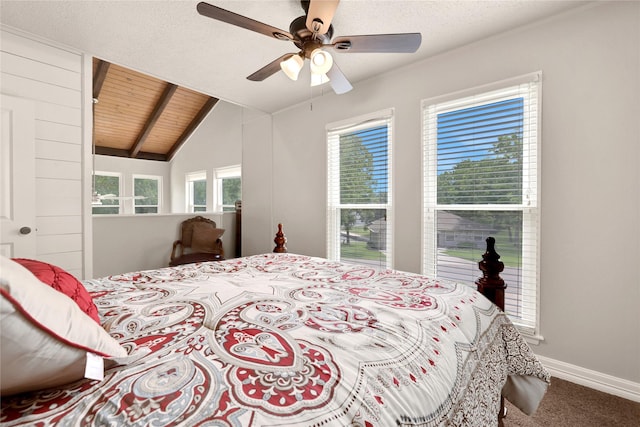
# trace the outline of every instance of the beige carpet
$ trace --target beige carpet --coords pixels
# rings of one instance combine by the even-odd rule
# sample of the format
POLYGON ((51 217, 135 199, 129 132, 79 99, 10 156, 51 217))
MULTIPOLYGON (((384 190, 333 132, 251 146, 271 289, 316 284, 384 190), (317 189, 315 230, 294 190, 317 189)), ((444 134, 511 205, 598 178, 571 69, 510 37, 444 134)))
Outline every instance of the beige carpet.
POLYGON ((562 380, 552 377, 551 384, 538 409, 533 416, 528 416, 506 401, 507 415, 504 421, 505 427, 519 426, 524 427, 549 426, 574 427, 606 427, 610 426, 621 427, 640 427, 640 403, 625 399, 562 380))

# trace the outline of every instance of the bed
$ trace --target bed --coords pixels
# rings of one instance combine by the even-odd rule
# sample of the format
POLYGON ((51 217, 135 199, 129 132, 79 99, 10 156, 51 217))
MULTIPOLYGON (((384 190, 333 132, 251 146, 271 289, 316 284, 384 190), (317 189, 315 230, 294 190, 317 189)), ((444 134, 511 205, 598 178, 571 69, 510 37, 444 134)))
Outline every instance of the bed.
MULTIPOLYGON (((401 271, 384 270, 284 252, 122 274, 78 283, 71 292, 33 296, 33 292, 44 292, 35 282, 28 285, 35 288, 21 296, 17 283, 30 281, 28 268, 3 257, 1 286, 2 296, 2 425, 199 426, 498 426, 502 394, 526 413, 534 412, 551 378, 512 323, 499 308, 472 287, 401 271), (20 328, 32 328, 54 341, 50 354, 39 360, 44 344, 40 343, 22 355, 8 354, 4 350, 33 341, 23 333, 9 345, 6 340, 20 328), (22 322, 8 330, 10 314, 22 322), (79 336, 61 336, 76 326, 79 336), (97 319, 91 316, 91 303, 97 308, 97 319), (64 351, 76 352, 63 362, 64 351), (85 290, 90 299, 75 298, 85 290), (39 378, 26 378, 43 369, 39 378), (41 316, 33 310, 53 311, 41 316), (52 298, 65 298, 54 305, 52 298), (62 318, 74 319, 69 326, 62 318)), ((41 276, 35 280, 48 288, 41 276)))

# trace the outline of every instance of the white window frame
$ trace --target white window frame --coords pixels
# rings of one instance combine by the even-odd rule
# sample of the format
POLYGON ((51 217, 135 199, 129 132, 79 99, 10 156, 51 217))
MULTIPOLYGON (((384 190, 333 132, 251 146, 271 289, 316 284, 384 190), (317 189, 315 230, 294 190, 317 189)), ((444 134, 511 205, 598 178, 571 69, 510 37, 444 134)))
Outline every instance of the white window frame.
MULTIPOLYGON (((522 234, 523 244, 522 254, 523 264, 520 268, 523 292, 528 294, 524 301, 519 303, 523 314, 521 317, 510 316, 513 322, 530 342, 536 343, 544 338, 540 335, 540 282, 539 265, 540 229, 539 225, 540 205, 540 194, 541 108, 542 75, 540 71, 469 90, 422 101, 423 123, 423 163, 424 167, 423 194, 423 249, 422 270, 423 274, 437 278, 437 232, 436 215, 438 210, 510 211, 521 210, 523 217, 523 227, 522 234), (511 204, 503 205, 453 204, 437 205, 437 129, 436 118, 438 114, 470 107, 475 103, 479 105, 498 102, 504 94, 504 99, 524 97, 524 113, 523 140, 527 146, 523 154, 522 195, 522 203, 518 205, 511 204)), ((500 242, 496 241, 496 247, 500 253, 500 242)), ((472 280, 469 285, 476 287, 472 280)))
POLYGON ((145 215, 160 214, 162 206, 162 177, 155 175, 132 174, 132 178, 131 185, 133 198, 132 202, 133 206, 133 214, 138 215, 145 215), (136 194, 135 193, 135 185, 136 179, 155 180, 157 183, 158 201, 156 205, 147 205, 137 204, 136 194), (155 207, 158 211, 154 213, 137 213, 136 210, 137 207, 155 207))
POLYGON ((393 218, 393 160, 392 155, 394 120, 394 109, 388 109, 337 122, 331 123, 326 126, 327 138, 327 241, 327 259, 341 261, 341 209, 357 209, 365 206, 371 209, 385 209, 387 214, 386 221, 386 237, 385 265, 380 265, 381 268, 393 268, 394 262, 393 255, 394 251, 393 232, 394 223, 393 218), (374 127, 387 124, 387 202, 383 204, 340 204, 340 185, 339 180, 340 176, 339 139, 340 134, 357 132, 364 129, 374 127))
MULTIPOLYGON (((122 174, 118 172, 98 171, 94 171, 92 177, 93 183, 95 183, 95 176, 101 176, 118 177, 118 197, 122 196, 124 187, 122 174)), ((123 204, 121 199, 114 199, 119 203, 116 205, 110 205, 107 207, 118 207, 118 214, 101 214, 93 213, 93 208, 95 207, 99 208, 101 206, 99 205, 92 206, 92 215, 118 215, 122 214, 124 209, 123 204)), ((96 188, 93 190, 97 192, 96 188)))
POLYGON ((227 207, 235 209, 235 200, 233 205, 223 205, 223 183, 224 179, 233 178, 241 178, 241 165, 234 165, 231 166, 214 169, 214 211, 221 212, 227 207))
MULTIPOLYGON (((194 182, 203 180, 207 183, 207 175, 206 171, 198 171, 196 172, 191 172, 186 174, 185 179, 185 191, 186 211, 190 213, 202 212, 204 211, 196 211, 194 208, 204 206, 202 205, 194 205, 194 190, 193 186, 194 182)), ((204 205, 205 211, 207 211, 207 207, 208 206, 204 205)))

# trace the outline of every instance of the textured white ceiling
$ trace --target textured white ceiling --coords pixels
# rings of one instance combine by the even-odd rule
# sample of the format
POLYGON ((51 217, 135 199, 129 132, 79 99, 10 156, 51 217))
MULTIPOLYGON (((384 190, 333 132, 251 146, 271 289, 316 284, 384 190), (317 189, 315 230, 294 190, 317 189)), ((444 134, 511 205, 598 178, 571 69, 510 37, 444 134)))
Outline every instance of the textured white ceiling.
MULTIPOLYGON (((50 1, 2 0, 0 4, 0 21, 4 24, 75 48, 92 55, 228 101, 267 112, 274 112, 331 90, 328 85, 310 89, 307 64, 298 81, 292 82, 281 71, 261 82, 247 81, 247 76, 283 54, 298 52, 293 44, 201 16, 196 11, 197 1, 176 0, 136 1, 50 1)), ((415 54, 335 53, 334 58, 354 87, 362 80, 393 68, 415 62, 441 52, 583 5, 582 1, 513 0, 509 1, 412 0, 341 0, 333 20, 334 36, 414 32, 422 33, 422 45, 415 54)), ((290 21, 304 13, 299 0, 223 1, 210 0, 211 4, 288 31, 290 21)))

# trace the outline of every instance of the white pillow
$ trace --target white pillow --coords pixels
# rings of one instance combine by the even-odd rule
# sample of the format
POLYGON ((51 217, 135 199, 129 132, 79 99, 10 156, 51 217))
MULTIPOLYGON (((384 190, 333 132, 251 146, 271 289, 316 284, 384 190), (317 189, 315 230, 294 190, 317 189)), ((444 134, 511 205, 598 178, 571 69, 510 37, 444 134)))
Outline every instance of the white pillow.
POLYGON ((98 324, 83 312, 71 298, 38 280, 32 273, 21 265, 0 255, 0 364, 0 380, 1 394, 6 395, 58 386, 84 378, 87 351, 105 357, 127 357, 127 351, 98 324))

